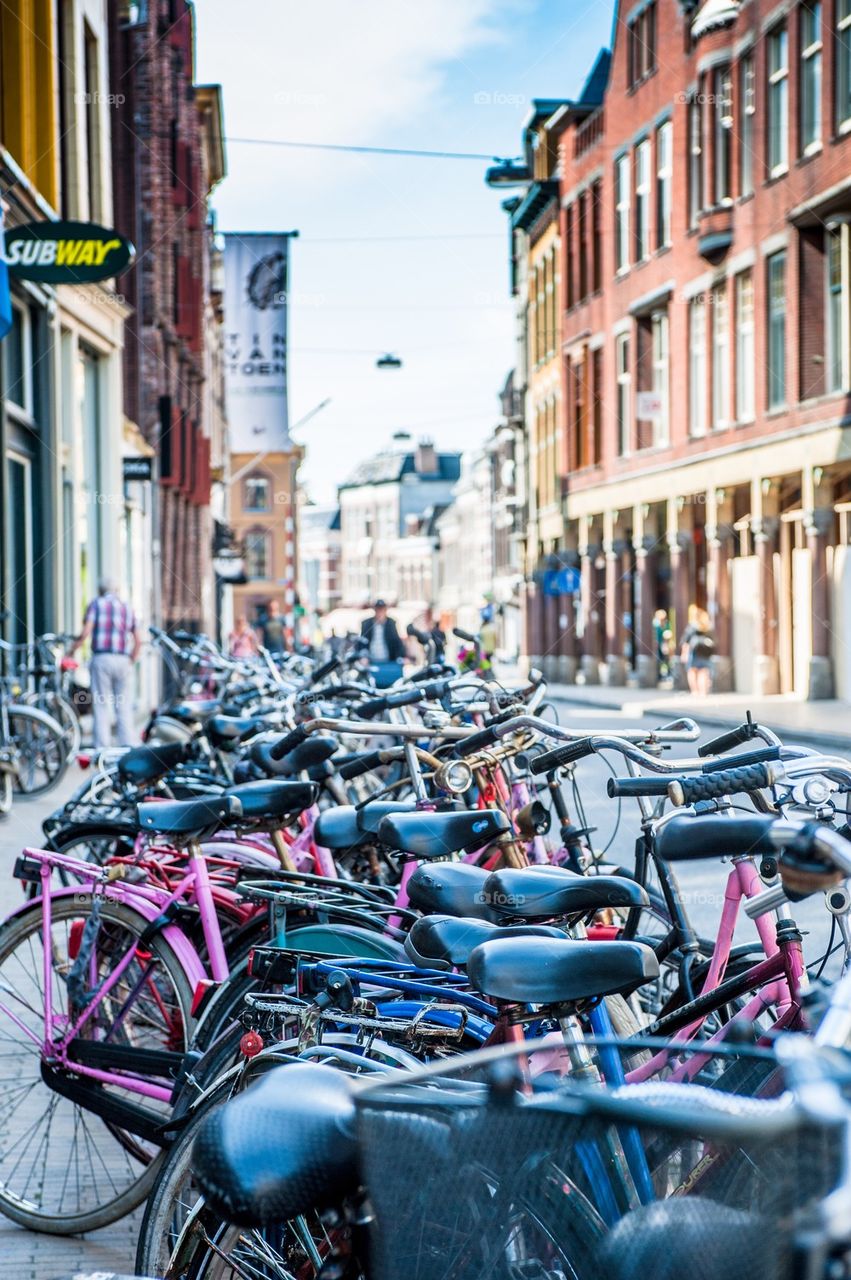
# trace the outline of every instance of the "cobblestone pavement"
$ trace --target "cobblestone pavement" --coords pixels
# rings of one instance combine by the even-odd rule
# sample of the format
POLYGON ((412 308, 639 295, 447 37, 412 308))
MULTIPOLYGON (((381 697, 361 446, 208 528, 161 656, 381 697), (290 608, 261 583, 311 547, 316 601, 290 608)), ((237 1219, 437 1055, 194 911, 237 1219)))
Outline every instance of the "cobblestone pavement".
MULTIPOLYGON (((9 1280, 50 1280, 79 1271, 132 1272, 139 1224, 142 1210, 116 1224, 86 1237, 62 1237, 28 1232, 0 1217, 0 1276, 9 1280)), ((82 775, 74 764, 58 789, 46 797, 17 803, 9 817, 0 820, 0 868, 0 915, 4 915, 20 903, 20 885, 10 876, 15 859, 25 845, 36 846, 40 844, 41 822, 80 782, 82 775)))

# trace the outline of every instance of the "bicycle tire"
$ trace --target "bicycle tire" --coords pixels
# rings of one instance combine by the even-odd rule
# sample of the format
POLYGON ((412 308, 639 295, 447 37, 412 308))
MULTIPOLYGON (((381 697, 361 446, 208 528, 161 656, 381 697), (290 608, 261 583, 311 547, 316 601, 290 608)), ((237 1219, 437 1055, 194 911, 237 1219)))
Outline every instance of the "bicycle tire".
POLYGON ((62 727, 55 719, 39 709, 16 703, 7 707, 7 721, 9 732, 9 745, 21 762, 13 776, 13 789, 15 793, 34 797, 47 793, 60 782, 68 766, 69 759, 62 727), (35 770, 40 764, 45 776, 41 782, 36 780, 35 770))
MULTIPOLYGON (((27 1229, 58 1235, 77 1234, 109 1225, 139 1206, 153 1186, 163 1151, 152 1143, 148 1147, 89 1110, 51 1089, 41 1075, 42 1052, 13 1025, 11 1035, 0 1035, 6 1051, 0 1057, 11 1059, 10 1072, 18 1065, 19 1074, 0 1081, 0 1129, 5 1137, 0 1147, 0 1213, 27 1229), (32 1171, 41 1159, 41 1182, 31 1194, 28 1181, 21 1190, 13 1190, 7 1159, 14 1151, 12 1120, 24 1128, 29 1150, 35 1146, 32 1171), (53 1123, 72 1125, 63 1148, 63 1158, 51 1164, 48 1159, 48 1145, 53 1123), (47 1100, 49 1115, 45 1136, 36 1141, 43 1118, 30 1119, 42 1096, 47 1100), (111 1190, 103 1197, 86 1182, 96 1182, 95 1159, 103 1168, 111 1190), (74 1180, 77 1200, 73 1208, 65 1208, 65 1195, 74 1196, 68 1180, 74 1180), (105 1145, 107 1133, 121 1151, 121 1155, 105 1145), (45 1197, 58 1191, 58 1203, 46 1206, 45 1197), (96 1204, 82 1204, 82 1195, 99 1198, 96 1204), (33 1082, 20 1084, 32 1067, 33 1082), (81 1172, 81 1153, 89 1164, 81 1172), (116 1186, 122 1176, 126 1185, 116 1186)), ((0 927, 0 980, 6 1001, 16 989, 15 1012, 41 1038, 43 1031, 43 923, 40 903, 36 903, 0 927)), ((147 943, 147 953, 157 964, 155 1003, 164 1002, 171 991, 183 1028, 180 1046, 173 1026, 170 1047, 185 1051, 191 1015, 192 988, 179 958, 161 934, 147 943)), ((59 942, 64 927, 67 943, 73 922, 90 916, 92 895, 80 893, 53 902, 51 941, 54 976, 52 987, 57 1008, 68 1008, 60 1002, 67 991, 67 971, 61 971, 70 956, 60 955, 59 942)), ((103 899, 100 917, 114 936, 141 936, 149 921, 126 905, 103 899)), ((137 1023, 128 1018, 126 1007, 121 1010, 121 1034, 125 1039, 134 1032, 140 1041, 148 1031, 149 1012, 140 1006, 137 1023)), ((104 954, 109 950, 109 934, 105 935, 104 954)), ((115 1000, 125 999, 117 986, 115 1000)))

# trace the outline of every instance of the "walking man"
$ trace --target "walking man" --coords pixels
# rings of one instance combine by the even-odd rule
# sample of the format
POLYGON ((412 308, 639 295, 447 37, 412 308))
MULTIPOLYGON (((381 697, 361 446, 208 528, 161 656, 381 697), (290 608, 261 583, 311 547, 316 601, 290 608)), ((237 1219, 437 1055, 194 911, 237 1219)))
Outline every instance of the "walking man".
POLYGON ((112 725, 114 716, 119 746, 130 747, 134 739, 133 702, 131 691, 132 669, 139 656, 141 643, 137 621, 131 607, 120 599, 115 582, 107 578, 100 580, 98 597, 90 603, 86 611, 82 633, 74 645, 75 650, 90 639, 92 655, 90 665, 93 708, 95 750, 105 749, 112 744, 112 725))

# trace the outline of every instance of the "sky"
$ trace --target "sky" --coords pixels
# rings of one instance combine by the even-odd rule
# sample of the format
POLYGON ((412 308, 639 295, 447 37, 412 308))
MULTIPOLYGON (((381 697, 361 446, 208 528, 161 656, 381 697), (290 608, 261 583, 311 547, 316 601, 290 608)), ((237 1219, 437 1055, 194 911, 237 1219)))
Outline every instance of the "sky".
POLYGON ((308 449, 301 477, 312 499, 325 503, 361 459, 388 445, 395 430, 453 449, 475 448, 498 422, 498 395, 513 359, 513 320, 508 288, 507 218, 499 205, 511 191, 489 190, 483 180, 488 161, 361 155, 249 145, 236 140, 248 138, 395 147, 517 156, 523 119, 535 97, 560 98, 577 94, 600 48, 609 44, 613 0, 242 0, 196 0, 196 80, 222 84, 228 173, 212 199, 220 231, 300 231, 292 245, 289 329, 290 420, 293 424, 328 397, 332 403, 293 436, 308 449), (376 358, 391 351, 404 361, 400 370, 377 370, 376 358))

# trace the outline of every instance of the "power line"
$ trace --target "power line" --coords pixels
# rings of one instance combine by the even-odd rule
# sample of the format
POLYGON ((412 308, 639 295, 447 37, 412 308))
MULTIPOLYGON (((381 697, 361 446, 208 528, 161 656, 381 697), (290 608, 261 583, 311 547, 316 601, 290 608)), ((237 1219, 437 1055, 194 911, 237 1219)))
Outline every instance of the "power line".
POLYGON ((310 149, 327 151, 400 156, 484 161, 500 163, 501 158, 492 154, 459 152, 346 144, 334 144, 288 140, 232 137, 228 136, 225 140, 228 144, 254 145, 301 149, 310 149))

